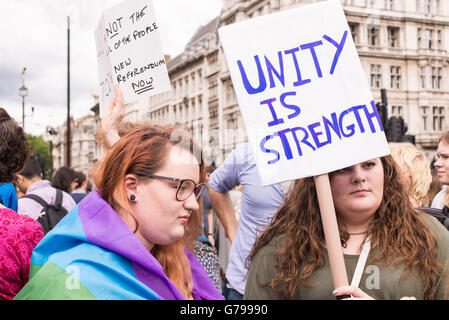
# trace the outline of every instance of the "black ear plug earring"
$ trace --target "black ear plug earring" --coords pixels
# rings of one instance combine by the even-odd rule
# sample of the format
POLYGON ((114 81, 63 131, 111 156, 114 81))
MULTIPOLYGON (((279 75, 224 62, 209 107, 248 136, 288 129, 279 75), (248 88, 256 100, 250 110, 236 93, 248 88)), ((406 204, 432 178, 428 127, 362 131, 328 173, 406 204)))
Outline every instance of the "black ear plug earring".
POLYGON ((135 195, 130 195, 130 200, 133 201, 136 199, 135 195))

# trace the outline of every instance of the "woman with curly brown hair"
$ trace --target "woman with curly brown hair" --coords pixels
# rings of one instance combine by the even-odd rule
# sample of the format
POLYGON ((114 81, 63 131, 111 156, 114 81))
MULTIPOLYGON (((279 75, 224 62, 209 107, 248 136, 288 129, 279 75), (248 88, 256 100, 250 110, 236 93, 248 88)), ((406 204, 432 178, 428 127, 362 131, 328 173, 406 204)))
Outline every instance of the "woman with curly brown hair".
POLYGON ((244 299, 335 299, 336 295, 350 295, 356 299, 399 299, 405 297, 415 297, 419 299, 449 299, 449 232, 437 221, 428 215, 415 211, 400 180, 397 167, 391 156, 387 156, 360 163, 328 174, 338 222, 343 253, 349 281, 353 276, 363 246, 368 239, 371 243, 368 256, 359 286, 350 286, 334 289, 314 182, 312 178, 297 180, 269 226, 258 238, 248 260, 251 264, 244 299))
POLYGON ((4 299, 9 300, 13 299, 20 290, 26 283, 29 277, 30 263, 32 251, 44 235, 40 224, 36 221, 32 219, 21 215, 17 213, 17 198, 15 188, 12 184, 15 174, 22 169, 29 155, 29 151, 23 130, 14 119, 12 119, 4 109, 0 107, 0 196, 1 200, 0 207, 0 300, 4 299))
POLYGON ((29 155, 28 145, 22 128, 17 124, 15 120, 11 118, 4 108, 0 108, 0 203, 16 212, 18 208, 18 201, 16 191, 12 183, 14 179, 15 173, 21 170, 29 155))

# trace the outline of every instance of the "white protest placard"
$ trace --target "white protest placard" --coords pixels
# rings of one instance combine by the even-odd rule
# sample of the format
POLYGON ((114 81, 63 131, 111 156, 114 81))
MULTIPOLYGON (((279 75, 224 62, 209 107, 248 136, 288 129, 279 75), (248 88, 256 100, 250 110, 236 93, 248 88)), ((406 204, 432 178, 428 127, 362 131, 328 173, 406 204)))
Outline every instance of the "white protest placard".
POLYGON ((250 142, 263 186, 288 180, 323 174, 349 166, 390 153, 379 116, 347 23, 342 6, 338 0, 331 0, 307 5, 247 20, 220 28, 219 34, 250 142))
POLYGON ((113 88, 115 84, 119 84, 122 90, 125 104, 133 102, 144 97, 153 95, 170 90, 170 82, 161 45, 158 27, 155 17, 152 1, 148 0, 127 0, 105 11, 102 16, 95 31, 95 36, 97 53, 100 108, 101 116, 105 113, 113 96, 113 88))

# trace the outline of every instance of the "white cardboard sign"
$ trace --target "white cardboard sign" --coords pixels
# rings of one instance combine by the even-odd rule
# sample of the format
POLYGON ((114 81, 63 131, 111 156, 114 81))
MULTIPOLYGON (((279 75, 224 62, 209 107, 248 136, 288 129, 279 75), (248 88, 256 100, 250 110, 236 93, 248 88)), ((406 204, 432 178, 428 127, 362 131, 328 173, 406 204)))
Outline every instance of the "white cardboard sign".
POLYGON ((105 11, 102 16, 95 31, 98 67, 98 81, 100 92, 99 96, 101 116, 105 113, 113 96, 113 88, 115 84, 119 84, 122 90, 125 104, 133 102, 144 97, 171 90, 169 78, 161 45, 158 27, 155 17, 153 4, 151 0, 127 0, 105 11))
POLYGON ((250 142, 263 186, 288 180, 323 174, 349 166, 390 153, 381 122, 341 5, 338 0, 330 0, 247 20, 220 28, 219 34, 250 142))

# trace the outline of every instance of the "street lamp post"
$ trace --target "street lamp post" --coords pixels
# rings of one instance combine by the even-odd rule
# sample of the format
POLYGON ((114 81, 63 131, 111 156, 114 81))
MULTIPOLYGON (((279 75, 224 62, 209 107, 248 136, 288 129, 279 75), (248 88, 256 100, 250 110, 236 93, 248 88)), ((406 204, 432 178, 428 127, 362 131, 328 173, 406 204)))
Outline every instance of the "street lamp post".
POLYGON ((22 128, 24 132, 25 130, 25 98, 28 94, 28 90, 25 86, 24 82, 24 78, 26 69, 24 66, 22 73, 22 87, 19 88, 19 94, 22 98, 22 128))
POLYGON ((51 136, 50 143, 50 169, 49 180, 51 180, 53 175, 53 136, 56 135, 57 135, 57 131, 51 126, 47 126, 46 130, 48 134, 52 135, 51 136))

